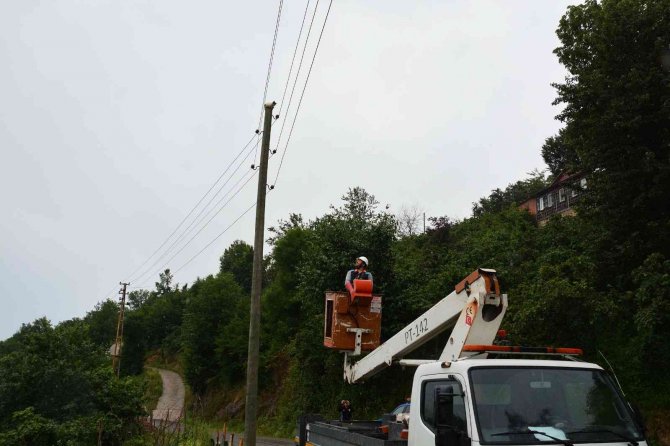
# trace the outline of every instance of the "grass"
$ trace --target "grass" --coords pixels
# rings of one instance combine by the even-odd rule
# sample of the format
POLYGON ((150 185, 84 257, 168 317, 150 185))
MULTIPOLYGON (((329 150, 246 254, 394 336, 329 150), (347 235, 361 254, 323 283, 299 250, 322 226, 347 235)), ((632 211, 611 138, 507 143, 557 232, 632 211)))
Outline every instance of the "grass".
POLYGON ((146 367, 143 374, 147 385, 144 395, 145 406, 149 412, 150 412, 156 408, 158 401, 162 393, 162 379, 159 372, 152 368, 146 367))
POLYGON ((163 358, 157 351, 146 358, 145 365, 147 366, 164 369, 176 372, 183 377, 184 375, 183 367, 179 356, 169 357, 163 358))

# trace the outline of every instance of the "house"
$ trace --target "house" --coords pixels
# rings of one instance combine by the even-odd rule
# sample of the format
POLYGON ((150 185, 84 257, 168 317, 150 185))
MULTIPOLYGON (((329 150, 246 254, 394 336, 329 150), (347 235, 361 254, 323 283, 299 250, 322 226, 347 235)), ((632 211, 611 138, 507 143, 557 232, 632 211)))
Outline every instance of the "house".
POLYGON ((576 214, 573 205, 580 199, 580 194, 586 187, 586 179, 582 173, 571 174, 563 172, 547 187, 534 195, 520 205, 519 209, 526 209, 530 214, 534 216, 537 222, 541 225, 545 224, 551 216, 559 214, 568 216, 576 214))

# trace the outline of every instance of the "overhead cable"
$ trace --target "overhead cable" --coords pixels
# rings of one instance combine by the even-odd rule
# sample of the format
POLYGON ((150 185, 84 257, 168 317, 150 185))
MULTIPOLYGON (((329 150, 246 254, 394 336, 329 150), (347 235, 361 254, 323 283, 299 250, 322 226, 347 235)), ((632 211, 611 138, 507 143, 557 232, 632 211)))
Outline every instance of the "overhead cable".
POLYGON ((275 186, 277 182, 283 163, 290 141, 291 137, 298 115, 312 70, 319 47, 325 28, 332 5, 332 0, 330 0, 328 8, 315 50, 305 82, 291 126, 285 147, 282 155, 273 186, 275 186))
MULTIPOLYGON (((287 91, 291 76, 300 41, 306 18, 309 6, 311 0, 307 0, 307 1, 300 29, 296 42, 296 45, 293 54, 288 75, 280 103, 280 108, 277 116, 282 116, 282 111, 284 103, 285 96, 287 91)), ((317 7, 318 5, 318 0, 317 1, 317 7)))
MULTIPOLYGON (((279 26, 282 12, 283 4, 283 0, 280 0, 279 5, 276 22, 272 45, 270 55, 267 72, 262 103, 261 104, 261 110, 257 126, 257 129, 260 130, 264 109, 264 105, 266 101, 268 88, 270 79, 274 56, 278 33, 279 26)), ((257 149, 254 158, 254 162, 257 157, 257 149)))
POLYGON ((255 202, 248 208, 239 216, 227 227, 212 240, 206 245, 197 253, 186 262, 174 271, 174 274, 178 273, 181 270, 206 250, 210 246, 223 235, 244 216, 252 209, 256 206, 256 202, 255 202))
MULTIPOLYGON (((296 76, 293 84, 287 107, 286 115, 288 116, 293 97, 299 77, 309 40, 313 24, 318 10, 319 0, 317 0, 312 16, 308 30, 305 40, 298 68, 296 72, 296 76)), ((287 121, 286 119, 283 119, 282 124, 277 142, 275 146, 276 151, 279 147, 284 130, 285 125, 287 121)))
MULTIPOLYGON (((221 211, 233 199, 237 196, 250 180, 256 176, 257 171, 254 172, 242 185, 234 194, 233 196, 228 199, 210 219, 202 226, 199 229, 194 235, 157 270, 155 270, 154 274, 158 273, 164 270, 174 258, 182 252, 209 224, 221 211)), ((146 274, 152 272, 149 270, 137 279, 138 280, 146 275, 146 274)))
POLYGON ((130 282, 130 278, 132 277, 148 263, 150 259, 154 257, 172 237, 193 213, 207 196, 221 180, 230 169, 235 162, 249 146, 257 135, 254 135, 245 145, 224 171, 210 187, 172 232, 150 256, 144 260, 144 262, 131 273, 126 276, 128 278, 125 282, 130 282))
MULTIPOLYGON (((147 272, 151 271, 161 260, 171 253, 174 248, 190 233, 193 227, 201 223, 206 217, 202 218, 203 213, 207 210, 214 199, 220 194, 223 189, 230 181, 237 172, 245 163, 251 154, 253 150, 249 150, 247 154, 239 163, 235 169, 223 184, 211 197, 207 203, 193 219, 191 222, 160 256, 156 258, 152 264, 141 274, 135 279, 136 281, 141 277, 145 276, 147 272)), ((216 207, 239 183, 239 181, 233 185, 227 193, 217 202, 213 208, 210 208, 206 215, 209 215, 216 207)), ((223 207, 222 206, 217 213, 221 211, 223 207)))

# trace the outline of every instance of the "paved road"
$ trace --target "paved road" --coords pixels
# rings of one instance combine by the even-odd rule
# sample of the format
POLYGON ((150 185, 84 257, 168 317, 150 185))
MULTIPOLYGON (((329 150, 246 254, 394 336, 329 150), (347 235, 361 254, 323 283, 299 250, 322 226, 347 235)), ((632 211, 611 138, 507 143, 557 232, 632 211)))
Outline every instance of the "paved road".
MULTIPOLYGON (((155 423, 180 421, 183 415, 185 391, 183 381, 180 375, 172 371, 161 369, 156 369, 161 375, 163 386, 163 392, 154 411, 152 417, 155 423)), ((271 438, 267 437, 257 437, 257 446, 288 446, 294 444, 292 440, 271 438)), ((231 434, 228 435, 229 446, 235 446, 239 445, 239 440, 243 438, 243 434, 235 433, 231 443, 231 434)), ((212 440, 216 440, 216 433, 213 433, 212 440)))
POLYGON ((185 389, 183 381, 180 375, 172 371, 161 369, 156 369, 161 375, 163 387, 163 392, 152 415, 153 420, 176 421, 183 417, 185 389))

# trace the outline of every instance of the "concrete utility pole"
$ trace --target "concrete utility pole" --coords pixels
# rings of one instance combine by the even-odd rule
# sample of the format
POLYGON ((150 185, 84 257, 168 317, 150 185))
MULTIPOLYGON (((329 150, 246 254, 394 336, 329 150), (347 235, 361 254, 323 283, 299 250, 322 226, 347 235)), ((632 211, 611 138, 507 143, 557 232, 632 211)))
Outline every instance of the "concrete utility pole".
POLYGON ((245 442, 247 446, 256 446, 257 415, 259 346, 260 342, 260 302, 263 273, 263 255, 264 235, 265 205, 267 189, 267 176, 272 118, 272 111, 276 103, 271 101, 264 104, 265 112, 257 196, 255 232, 253 259, 252 286, 251 294, 249 336, 247 368, 247 378, 245 416, 245 442))
POLYGON ((126 294, 126 290, 129 283, 120 283, 123 288, 119 292, 122 296, 120 302, 119 314, 117 324, 116 338, 114 346, 114 352, 112 356, 113 361, 112 363, 113 369, 117 377, 119 377, 120 371, 120 365, 121 351, 123 339, 123 333, 124 317, 126 294))

